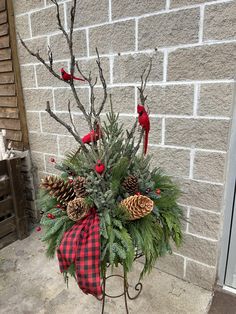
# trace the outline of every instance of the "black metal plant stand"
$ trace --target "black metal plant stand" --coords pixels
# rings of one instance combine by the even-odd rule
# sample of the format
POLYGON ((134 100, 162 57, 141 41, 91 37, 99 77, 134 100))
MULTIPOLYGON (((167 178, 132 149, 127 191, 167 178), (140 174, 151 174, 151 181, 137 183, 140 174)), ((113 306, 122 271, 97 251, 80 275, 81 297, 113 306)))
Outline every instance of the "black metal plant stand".
POLYGON ((113 298, 118 298, 124 296, 125 310, 126 308, 126 314, 129 314, 128 303, 128 298, 129 300, 133 300, 137 299, 141 292, 143 287, 142 283, 140 281, 136 284, 134 288, 136 292, 137 293, 133 296, 130 295, 129 288, 130 288, 128 283, 127 274, 125 271, 124 272, 123 277, 122 275, 114 274, 108 276, 104 275, 103 280, 103 294, 101 299, 100 299, 102 302, 102 310, 101 314, 104 314, 105 304, 106 297, 113 298), (106 292, 106 281, 113 277, 118 277, 123 279, 123 292, 117 295, 111 295, 106 292))

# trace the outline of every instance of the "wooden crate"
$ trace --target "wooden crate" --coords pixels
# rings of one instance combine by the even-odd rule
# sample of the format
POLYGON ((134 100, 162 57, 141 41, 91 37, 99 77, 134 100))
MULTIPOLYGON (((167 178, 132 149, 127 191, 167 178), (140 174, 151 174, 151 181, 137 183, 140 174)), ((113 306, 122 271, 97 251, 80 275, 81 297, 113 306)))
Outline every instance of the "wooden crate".
POLYGON ((12 158, 14 159, 0 161, 0 249, 5 246, 9 244, 17 239, 23 239, 28 236, 28 224, 25 209, 24 187, 24 183, 22 179, 21 170, 21 158, 12 158))

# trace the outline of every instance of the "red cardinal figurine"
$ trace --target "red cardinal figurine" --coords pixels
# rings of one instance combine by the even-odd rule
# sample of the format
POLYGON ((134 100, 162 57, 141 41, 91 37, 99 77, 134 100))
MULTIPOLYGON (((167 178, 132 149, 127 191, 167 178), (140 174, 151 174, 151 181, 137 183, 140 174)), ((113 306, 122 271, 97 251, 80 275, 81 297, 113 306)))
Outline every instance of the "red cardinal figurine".
POLYGON ((137 106, 137 111, 139 115, 138 119, 139 123, 145 131, 144 148, 144 153, 145 155, 147 151, 148 141, 148 137, 150 129, 150 122, 148 114, 144 106, 140 105, 137 106))
POLYGON ((82 142, 85 144, 88 144, 92 142, 92 141, 95 142, 101 137, 101 132, 99 128, 99 126, 98 126, 96 131, 93 130, 87 134, 82 138, 82 142))
MULTIPOLYGON (((67 73, 62 67, 61 69, 61 75, 64 81, 70 81, 72 77, 71 74, 67 73)), ((75 80, 85 81, 84 79, 75 77, 74 75, 73 78, 75 80)))

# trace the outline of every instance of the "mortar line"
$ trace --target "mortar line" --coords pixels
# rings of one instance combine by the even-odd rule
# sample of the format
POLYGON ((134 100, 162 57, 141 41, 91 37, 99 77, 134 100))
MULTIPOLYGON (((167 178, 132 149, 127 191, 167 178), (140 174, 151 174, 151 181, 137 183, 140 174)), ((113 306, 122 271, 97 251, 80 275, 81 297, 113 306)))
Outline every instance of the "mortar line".
POLYGON ((66 31, 68 31, 68 27, 67 14, 67 7, 65 1, 63 4, 64 19, 64 26, 66 31))
POLYGON ((163 82, 165 83, 167 80, 168 62, 168 52, 167 50, 163 50, 163 54, 164 52, 163 57, 163 82))
POLYGON ((38 82, 37 77, 36 66, 34 65, 33 67, 34 71, 35 85, 36 85, 35 89, 38 89, 38 82))
POLYGON ((190 151, 190 168, 189 175, 189 179, 193 179, 193 174, 194 164, 195 152, 195 148, 192 148, 190 151))
POLYGON ((30 14, 28 14, 28 18, 29 28, 30 37, 32 40, 33 35, 32 37, 32 29, 31 22, 31 18, 30 14))
POLYGON ((90 55, 89 39, 89 31, 88 27, 85 31, 86 37, 86 43, 87 53, 87 57, 91 56, 90 55))
POLYGON ((112 22, 112 0, 109 0, 108 9, 109 22, 112 22))
POLYGON ((163 145, 165 145, 165 117, 163 117, 162 120, 162 124, 161 139, 161 145, 165 146, 163 145))
POLYGON ((183 268, 183 279, 187 278, 186 277, 186 273, 187 263, 187 259, 188 258, 184 257, 183 268))
POLYGON ((199 39, 199 43, 202 43, 203 41, 203 36, 204 20, 204 12, 205 6, 204 4, 200 6, 200 11, 199 26, 199 31, 198 35, 199 39))
POLYGON ((199 93, 199 85, 200 84, 196 83, 194 85, 194 99, 193 110, 193 114, 194 118, 197 118, 198 110, 199 93))
POLYGON ((167 13, 170 9, 170 0, 166 0, 166 4, 165 9, 167 13))
POLYGON ((135 51, 138 51, 138 20, 136 17, 135 22, 135 51))

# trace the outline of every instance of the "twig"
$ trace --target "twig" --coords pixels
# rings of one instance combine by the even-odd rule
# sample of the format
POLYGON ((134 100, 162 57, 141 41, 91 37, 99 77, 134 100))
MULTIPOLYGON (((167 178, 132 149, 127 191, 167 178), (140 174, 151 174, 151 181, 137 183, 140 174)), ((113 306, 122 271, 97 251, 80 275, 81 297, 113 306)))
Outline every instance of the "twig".
POLYGON ((65 127, 72 135, 75 139, 81 146, 84 152, 87 153, 88 153, 88 151, 86 147, 79 136, 74 132, 70 125, 69 125, 58 117, 51 109, 49 100, 48 102, 47 100, 47 106, 45 110, 49 113, 49 115, 53 118, 59 123, 65 127))
POLYGON ((75 126, 72 115, 71 110, 70 100, 68 100, 68 110, 70 118, 71 123, 73 127, 73 130, 78 136, 79 134, 75 126))
POLYGON ((36 53, 34 52, 30 49, 29 48, 21 37, 19 33, 18 34, 19 38, 21 43, 23 46, 28 52, 28 53, 37 58, 40 62, 41 63, 45 66, 50 73, 51 73, 58 79, 69 84, 69 82, 64 81, 53 69, 53 59, 50 61, 49 59, 50 65, 47 64, 44 59, 40 56, 39 51, 36 53))
POLYGON ((96 47, 97 58, 96 62, 99 70, 99 75, 103 88, 103 94, 104 94, 102 102, 98 111, 96 114, 96 116, 99 116, 103 109, 107 99, 107 87, 105 79, 103 74, 103 70, 102 70, 100 58, 99 53, 97 48, 96 47))
POLYGON ((144 96, 144 92, 146 87, 147 81, 151 72, 152 66, 152 58, 150 58, 150 61, 148 67, 144 69, 141 75, 141 85, 138 89, 140 93, 140 100, 142 105, 145 106, 145 101, 146 103, 147 96, 144 96), (145 72, 147 71, 146 77, 144 79, 145 72))

